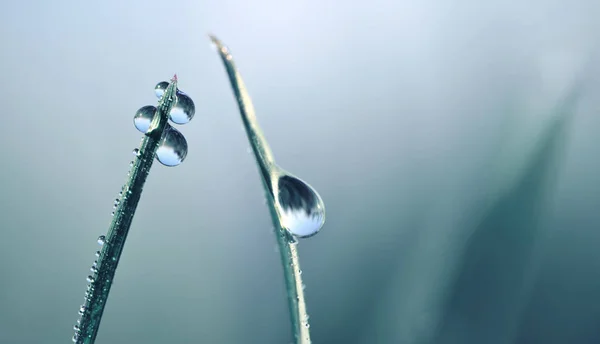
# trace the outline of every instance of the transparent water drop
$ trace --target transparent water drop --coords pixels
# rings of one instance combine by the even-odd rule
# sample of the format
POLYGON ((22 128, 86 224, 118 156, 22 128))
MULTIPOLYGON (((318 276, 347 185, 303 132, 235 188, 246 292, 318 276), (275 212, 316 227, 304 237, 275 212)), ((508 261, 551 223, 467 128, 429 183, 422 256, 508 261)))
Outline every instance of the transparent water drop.
POLYGON ((73 330, 77 332, 79 332, 81 330, 79 326, 78 325, 74 325, 73 330))
POLYGON ((97 268, 93 266, 93 267, 90 268, 90 271, 94 273, 98 273, 98 269, 97 268))
POLYGON ((145 133, 149 130, 152 121, 157 111, 156 107, 151 105, 147 105, 139 109, 134 116, 134 125, 140 132, 145 133))
POLYGON ((177 90, 176 95, 175 101, 169 113, 169 117, 171 121, 177 124, 185 124, 189 122, 193 117, 195 113, 195 105, 191 98, 188 95, 181 91, 177 90))
POLYGON ((95 256, 98 257, 99 257, 101 252, 100 251, 96 251, 95 256))
MULTIPOLYGON (((131 161, 129 165, 131 167, 133 167, 134 163, 134 161, 131 161)), ((120 197, 122 194, 123 193, 120 193, 120 197)))
POLYGON ((111 213, 111 216, 114 216, 115 214, 115 213, 113 210, 111 213))
POLYGON ((133 149, 132 153, 134 154, 132 155, 139 156, 140 156, 140 152, 138 148, 134 148, 136 149, 133 149))
POLYGON ((275 201, 282 225, 291 235, 301 238, 311 237, 320 231, 325 221, 325 210, 323 201, 317 192, 309 185, 300 179, 290 175, 283 175, 278 178, 275 201))
POLYGON ((101 235, 99 236, 97 241, 99 245, 104 245, 106 241, 106 237, 103 235, 101 235))
POLYGON ((154 90, 157 97, 157 98, 161 99, 164 94, 169 85, 170 84, 166 81, 161 81, 156 85, 154 90))
POLYGON ((80 335, 76 334, 72 337, 72 340, 75 344, 78 340, 79 338, 79 336, 80 335))
POLYGON ((94 280, 93 275, 92 277, 91 275, 87 277, 87 281, 90 283, 94 283, 95 282, 95 278, 94 280))
POLYGON ((188 147, 185 137, 177 130, 169 125, 165 129, 165 133, 159 144, 159 147, 156 152, 156 157, 158 161, 164 165, 169 167, 176 166, 183 162, 187 154, 188 147))
POLYGON ((79 310, 79 314, 82 315, 85 313, 86 309, 85 305, 81 305, 79 310))

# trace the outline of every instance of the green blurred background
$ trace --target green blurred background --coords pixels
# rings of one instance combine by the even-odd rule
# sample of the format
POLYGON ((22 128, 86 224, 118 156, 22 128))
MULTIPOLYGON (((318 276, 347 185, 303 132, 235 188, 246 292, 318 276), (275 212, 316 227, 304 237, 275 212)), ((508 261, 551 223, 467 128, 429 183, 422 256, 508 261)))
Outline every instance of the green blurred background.
POLYGON ((322 233, 299 244, 314 343, 441 343, 456 344, 600 343, 600 231, 600 135, 600 71, 594 62, 600 45, 600 2, 594 0, 470 1, 232 1, 4 1, 0 13, 2 135, 0 201, 0 343, 69 343, 100 234, 108 230, 112 202, 125 180, 131 153, 141 137, 131 122, 136 109, 156 102, 153 85, 178 73, 181 88, 196 102, 196 118, 180 129, 190 145, 184 164, 173 169, 155 164, 139 204, 96 343, 290 343, 290 329, 281 267, 260 183, 225 72, 206 35, 212 31, 230 47, 254 101, 258 117, 279 164, 317 188, 326 203, 327 221, 322 233), (576 79, 583 75, 586 81, 581 91, 572 91, 576 79))

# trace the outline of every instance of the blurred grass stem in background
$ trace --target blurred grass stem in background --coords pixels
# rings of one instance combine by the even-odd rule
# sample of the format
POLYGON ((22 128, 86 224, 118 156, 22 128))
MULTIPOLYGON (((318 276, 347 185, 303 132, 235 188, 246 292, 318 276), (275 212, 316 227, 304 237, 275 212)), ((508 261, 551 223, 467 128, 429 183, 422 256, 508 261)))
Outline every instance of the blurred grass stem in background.
POLYGON ((276 165, 270 148, 259 126, 251 100, 240 75, 236 68, 230 51, 215 36, 209 35, 215 45, 225 67, 240 110, 241 118, 257 163, 265 191, 265 195, 273 224, 281 257, 286 285, 292 330, 296 343, 301 344, 311 343, 308 316, 306 306, 297 246, 297 238, 306 238, 314 235, 319 232, 325 222, 325 210, 323 202, 318 193, 309 185, 276 165))

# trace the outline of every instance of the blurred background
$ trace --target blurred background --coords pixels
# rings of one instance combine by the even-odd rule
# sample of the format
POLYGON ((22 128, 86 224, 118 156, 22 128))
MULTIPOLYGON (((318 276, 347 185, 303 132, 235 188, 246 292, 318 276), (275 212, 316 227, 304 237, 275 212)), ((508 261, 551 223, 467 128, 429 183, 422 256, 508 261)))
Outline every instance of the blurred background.
POLYGON ((299 243, 314 344, 469 343, 600 343, 600 231, 600 135, 600 70, 597 65, 600 42, 600 2, 592 0, 470 1, 233 1, 3 1, 0 14, 2 134, 0 198, 0 343, 69 343, 100 234, 107 233, 113 201, 125 180, 132 152, 142 138, 131 122, 137 108, 157 103, 152 87, 178 73, 180 87, 196 102, 196 117, 180 128, 189 143, 188 157, 176 168, 154 164, 132 225, 96 343, 290 343, 291 337, 282 271, 258 174, 222 64, 206 35, 213 32, 229 46, 256 106, 258 118, 279 164, 315 187, 326 202, 327 222, 321 233, 299 243))

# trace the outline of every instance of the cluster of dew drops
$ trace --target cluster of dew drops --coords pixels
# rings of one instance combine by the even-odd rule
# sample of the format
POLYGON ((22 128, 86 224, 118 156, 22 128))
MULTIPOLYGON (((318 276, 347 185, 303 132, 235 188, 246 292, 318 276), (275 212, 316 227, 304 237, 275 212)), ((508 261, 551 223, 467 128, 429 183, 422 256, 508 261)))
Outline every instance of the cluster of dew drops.
MULTIPOLYGON (((187 155, 188 147, 185 137, 176 129, 167 123, 167 126, 159 144, 156 154, 156 159, 162 164, 169 167, 176 166, 182 163, 187 155)), ((170 121, 176 124, 186 124, 192 119, 195 113, 195 105, 191 98, 177 88, 176 93, 175 101, 170 111, 169 116, 170 121)), ((157 112, 157 108, 151 105, 147 105, 139 109, 134 116, 134 126, 141 132, 145 134, 149 129, 153 119, 157 112)), ((90 270, 93 273, 87 277, 88 286, 85 295, 85 301, 90 303, 92 294, 94 290, 94 284, 98 275, 98 260, 95 260, 90 270)), ((128 195, 132 193, 131 189, 124 185, 119 193, 119 197, 114 200, 112 215, 113 217, 118 206, 128 195)), ((80 306, 79 313, 80 317, 74 327, 75 334, 72 338, 73 342, 77 342, 81 334, 81 318, 87 310, 85 304, 80 306)), ((155 86, 155 93, 157 98, 161 99, 169 85, 167 81, 162 81, 155 86)), ((107 239, 105 235, 100 235, 97 240, 98 244, 101 246, 107 243, 107 239)), ((134 148, 133 153, 136 158, 141 156, 140 148, 134 148)), ((129 176, 135 163, 132 159, 130 164, 129 176)), ((98 259, 101 253, 100 251, 96 251, 95 255, 98 259)))

